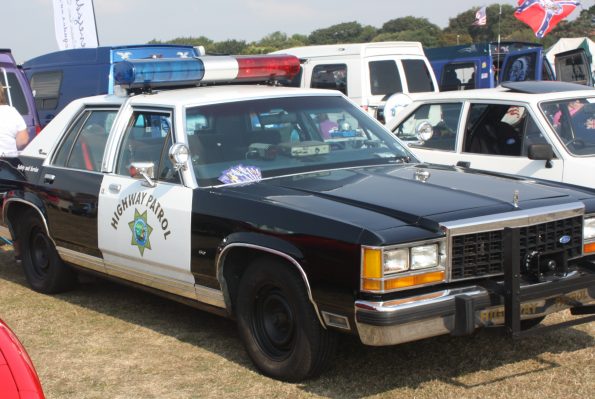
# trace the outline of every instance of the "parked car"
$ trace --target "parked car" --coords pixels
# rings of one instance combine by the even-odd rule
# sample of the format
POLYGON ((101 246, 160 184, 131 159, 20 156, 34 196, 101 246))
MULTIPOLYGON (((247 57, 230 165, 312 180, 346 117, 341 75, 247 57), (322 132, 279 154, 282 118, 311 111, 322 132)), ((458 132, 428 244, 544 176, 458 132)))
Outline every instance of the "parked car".
POLYGON ((29 81, 34 94, 37 110, 42 128, 62 109, 74 99, 102 94, 113 94, 114 83, 113 76, 113 64, 120 61, 130 59, 185 58, 200 55, 195 47, 184 45, 143 45, 104 46, 95 48, 85 48, 62 50, 42 55, 26 61, 22 67, 29 81))
POLYGON ((27 125, 30 141, 41 130, 34 98, 28 81, 21 68, 17 65, 10 49, 0 49, 0 84, 6 88, 6 94, 9 105, 14 106, 23 117, 27 125))
POLYGON ((338 333, 356 335, 365 345, 392 345, 444 334, 469 335, 479 328, 505 325, 510 333, 520 337, 522 328, 539 323, 547 314, 570 308, 573 313, 588 313, 595 297, 595 193, 589 190, 502 176, 487 176, 474 171, 422 163, 385 128, 339 91, 281 87, 262 84, 274 78, 291 79, 299 70, 299 60, 292 56, 251 56, 177 60, 131 60, 116 64, 113 76, 131 95, 88 97, 71 102, 17 158, 0 159, 1 206, 0 234, 19 241, 25 277, 32 289, 49 294, 75 288, 77 269, 135 285, 204 310, 236 320, 246 351, 258 369, 274 378, 295 381, 315 376, 325 370, 336 346, 338 333), (257 85, 213 85, 213 80, 261 82, 257 85), (164 89, 164 85, 188 85, 192 79, 201 87, 164 89))
POLYGON ((379 117, 378 112, 382 107, 387 98, 396 93, 412 94, 424 92, 438 92, 438 86, 431 67, 419 42, 410 42, 396 41, 394 42, 381 42, 319 45, 291 48, 277 51, 272 54, 289 54, 299 57, 301 64, 301 72, 290 82, 289 86, 331 89, 338 90, 350 98, 373 116, 379 117))
POLYGON ((37 373, 31 360, 25 349, 12 330, 0 319, 0 397, 3 399, 44 399, 45 397, 37 373))
POLYGON ((400 139, 422 160, 438 164, 463 166, 482 170, 550 180, 588 187, 595 188, 595 176, 592 172, 595 167, 595 92, 593 88, 578 84, 559 82, 508 82, 495 89, 483 89, 442 93, 417 99, 389 124, 389 128, 400 139))

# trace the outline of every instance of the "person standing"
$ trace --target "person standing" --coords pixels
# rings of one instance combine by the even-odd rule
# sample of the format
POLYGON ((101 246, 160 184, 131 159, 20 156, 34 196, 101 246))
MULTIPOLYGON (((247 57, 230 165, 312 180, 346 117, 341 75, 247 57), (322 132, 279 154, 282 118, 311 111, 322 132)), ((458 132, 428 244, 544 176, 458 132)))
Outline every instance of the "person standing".
POLYGON ((16 156, 19 150, 25 147, 29 140, 26 123, 23 118, 16 109, 7 103, 4 87, 0 84, 0 156, 16 156))

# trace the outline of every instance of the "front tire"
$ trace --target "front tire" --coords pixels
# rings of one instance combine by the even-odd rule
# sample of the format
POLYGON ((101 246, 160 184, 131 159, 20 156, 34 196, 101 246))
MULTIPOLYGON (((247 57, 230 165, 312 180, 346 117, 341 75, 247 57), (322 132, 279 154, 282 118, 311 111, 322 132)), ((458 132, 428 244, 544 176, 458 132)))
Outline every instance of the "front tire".
POLYGON ((22 258, 25 275, 28 282, 32 289, 39 292, 47 294, 53 294, 66 291, 72 289, 75 285, 77 280, 76 273, 62 262, 51 239, 47 236, 45 226, 38 216, 34 212, 30 211, 24 215, 19 239, 22 247, 22 258))
POLYGON ((270 377, 286 381, 297 381, 317 376, 325 367, 332 356, 336 345, 336 335, 322 326, 308 297, 301 277, 281 262, 268 258, 261 258, 252 263, 241 279, 237 300, 238 328, 247 352, 257 368, 270 377))

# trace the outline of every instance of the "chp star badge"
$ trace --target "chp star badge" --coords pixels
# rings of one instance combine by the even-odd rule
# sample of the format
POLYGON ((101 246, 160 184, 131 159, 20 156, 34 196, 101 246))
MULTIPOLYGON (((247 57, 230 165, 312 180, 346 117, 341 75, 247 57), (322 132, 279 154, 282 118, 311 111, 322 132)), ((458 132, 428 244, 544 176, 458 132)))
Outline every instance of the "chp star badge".
POLYGON ((147 211, 141 214, 135 208, 134 220, 128 223, 132 233, 131 245, 136 246, 140 252, 141 256, 144 256, 144 249, 151 249, 150 238, 153 228, 148 224, 147 219, 147 211))

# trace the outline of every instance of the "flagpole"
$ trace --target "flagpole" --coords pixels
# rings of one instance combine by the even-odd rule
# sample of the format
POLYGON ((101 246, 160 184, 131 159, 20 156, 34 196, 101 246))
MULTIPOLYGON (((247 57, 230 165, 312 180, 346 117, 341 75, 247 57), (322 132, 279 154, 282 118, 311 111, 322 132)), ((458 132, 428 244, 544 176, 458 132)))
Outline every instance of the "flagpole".
POLYGON ((97 46, 101 45, 100 44, 98 34, 98 26, 96 20, 96 15, 95 13, 93 0, 91 0, 91 7, 93 12, 93 16, 95 25, 95 30, 97 42, 97 46))
POLYGON ((500 59, 500 55, 501 49, 500 50, 501 43, 501 17, 502 7, 500 3, 499 4, 498 27, 497 46, 498 47, 497 52, 497 60, 498 70, 496 76, 495 75, 495 80, 498 85, 499 82, 500 59))

